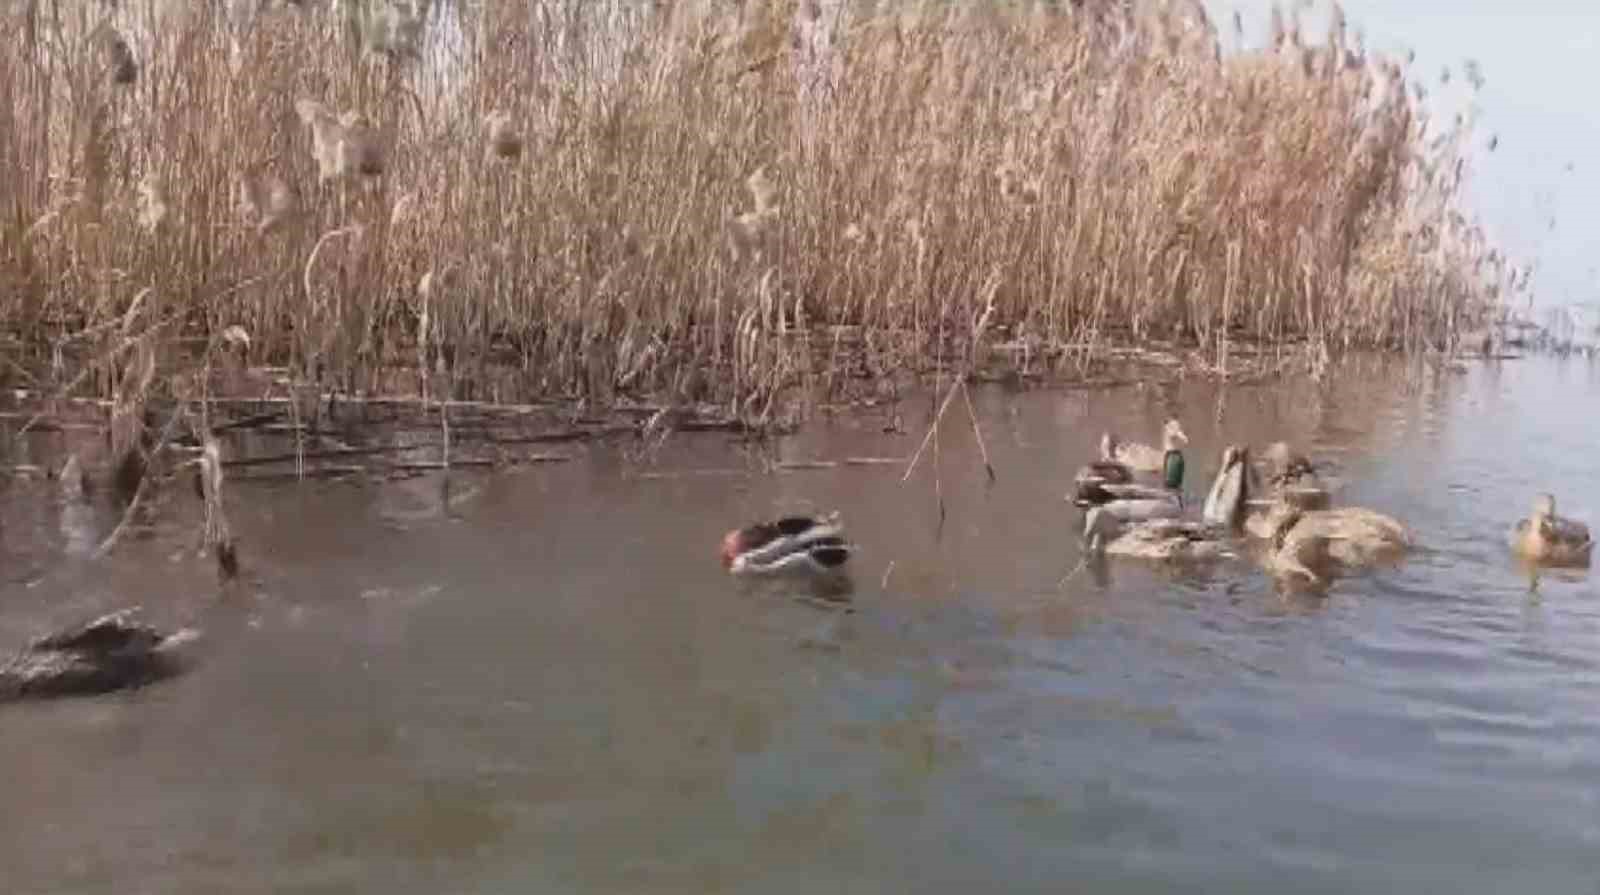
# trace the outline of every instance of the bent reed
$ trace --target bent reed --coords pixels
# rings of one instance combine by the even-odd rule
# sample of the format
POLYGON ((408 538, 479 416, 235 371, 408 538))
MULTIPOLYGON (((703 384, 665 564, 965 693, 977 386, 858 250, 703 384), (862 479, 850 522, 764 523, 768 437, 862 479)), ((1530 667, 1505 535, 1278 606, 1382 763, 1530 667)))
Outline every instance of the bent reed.
POLYGON ((466 396, 498 370, 512 370, 510 398, 646 395, 725 403, 754 416, 793 385, 826 391, 898 372, 979 365, 999 345, 1014 362, 1070 369, 1107 347, 1156 341, 1187 347, 1224 370, 1239 345, 1296 346, 1315 358, 1354 349, 1440 350, 1483 323, 1527 278, 1491 247, 1459 201, 1474 141, 1470 118, 1434 122, 1405 62, 1367 52, 1339 14, 1316 44, 1284 13, 1258 50, 1236 28, 1218 29, 1195 0, 974 1, 746 0, 739 2, 388 0, 75 3, 39 0, 7 6, 0 55, 0 326, 10 344, 1 379, 92 397, 112 396, 134 355, 153 350, 164 373, 209 373, 227 351, 320 391, 466 396))

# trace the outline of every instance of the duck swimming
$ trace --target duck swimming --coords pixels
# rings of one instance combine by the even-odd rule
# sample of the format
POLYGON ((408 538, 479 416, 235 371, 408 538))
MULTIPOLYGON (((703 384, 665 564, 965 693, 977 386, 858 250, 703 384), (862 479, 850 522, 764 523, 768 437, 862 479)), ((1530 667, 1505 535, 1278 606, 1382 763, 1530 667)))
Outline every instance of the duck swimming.
POLYGON ((1326 509, 1331 501, 1328 485, 1319 474, 1315 465, 1303 454, 1292 449, 1287 442, 1279 441, 1270 445, 1264 450, 1260 465, 1265 471, 1264 479, 1252 466, 1252 475, 1258 483, 1265 485, 1261 490, 1273 500, 1289 502, 1306 510, 1326 509))
POLYGON ((1222 465, 1210 490, 1200 521, 1186 521, 1176 516, 1144 518, 1127 525, 1129 520, 1116 514, 1117 501, 1091 507, 1086 515, 1083 535, 1090 553, 1128 556, 1147 559, 1201 561, 1234 556, 1226 541, 1237 528, 1247 492, 1246 477, 1247 451, 1234 445, 1224 450, 1222 465))
POLYGON ((1271 444, 1262 452, 1261 463, 1267 470, 1267 483, 1274 487, 1282 487, 1286 485, 1318 485, 1315 465, 1303 454, 1296 451, 1285 441, 1278 441, 1271 444))
POLYGON ((1359 568, 1400 558, 1412 547, 1412 536, 1402 523, 1380 512, 1360 507, 1346 507, 1308 511, 1287 503, 1281 503, 1268 514, 1267 525, 1272 533, 1270 550, 1266 558, 1268 570, 1281 577, 1301 580, 1313 585, 1325 584, 1333 570, 1359 568))
POLYGON ((1081 485, 1086 483, 1109 484, 1130 484, 1133 480, 1133 473, 1129 467, 1115 458, 1117 440, 1114 434, 1106 432, 1101 437, 1099 458, 1080 468, 1075 477, 1075 482, 1081 485))
POLYGON ((1213 525, 1176 518, 1154 518, 1128 524, 1106 512, 1105 507, 1091 507, 1085 517, 1084 535, 1090 554, 1115 555, 1157 560, 1198 561, 1230 557, 1234 555, 1223 539, 1226 532, 1213 525))
POLYGON ((1164 440, 1168 446, 1156 468, 1163 472, 1161 487, 1132 483, 1133 466, 1114 457, 1131 449, 1154 450, 1143 445, 1121 446, 1113 433, 1104 433, 1101 442, 1101 458, 1080 469, 1075 479, 1076 485, 1073 501, 1079 508, 1100 507, 1122 521, 1179 517, 1183 510, 1182 488, 1185 471, 1184 456, 1178 444, 1188 441, 1175 420, 1169 420, 1164 440))
POLYGON ((80 695, 92 695, 139 686, 176 675, 186 669, 185 647, 200 638, 198 632, 187 628, 169 634, 134 619, 134 608, 111 613, 53 635, 37 639, 0 665, 0 702, 80 695))
POLYGON ((836 576, 843 573, 844 567, 855 548, 844 539, 839 517, 837 513, 825 517, 787 516, 771 522, 758 523, 728 532, 722 541, 721 557, 724 568, 734 575, 769 575, 788 574, 818 577, 836 576))
POLYGON ((1528 561, 1554 566, 1588 567, 1593 546, 1593 539, 1586 524, 1580 521, 1557 516, 1554 495, 1546 493, 1536 497, 1531 517, 1517 521, 1510 533, 1510 546, 1515 554, 1528 561))
MULTIPOLYGON (((1230 445, 1224 451, 1221 469, 1204 504, 1202 517, 1208 522, 1243 531, 1261 540, 1271 540, 1275 533, 1272 510, 1285 505, 1304 511, 1325 510, 1330 504, 1327 490, 1300 477, 1297 484, 1287 484, 1285 478, 1269 475, 1265 484, 1247 445, 1230 445), (1256 497, 1258 487, 1267 493, 1265 497, 1256 497)), ((1280 465, 1274 455, 1287 446, 1281 442, 1268 448, 1267 464, 1271 467, 1280 465)))
POLYGON ((1202 517, 1211 524, 1239 528, 1269 543, 1264 564, 1276 575, 1317 585, 1326 583, 1327 573, 1339 568, 1356 568, 1402 557, 1412 547, 1412 536, 1402 523, 1378 511, 1357 507, 1327 508, 1325 491, 1311 510, 1296 489, 1281 490, 1270 501, 1251 500, 1248 448, 1232 445, 1224 453, 1224 467, 1207 498, 1202 517), (1250 514, 1250 509, 1264 504, 1267 512, 1250 514))

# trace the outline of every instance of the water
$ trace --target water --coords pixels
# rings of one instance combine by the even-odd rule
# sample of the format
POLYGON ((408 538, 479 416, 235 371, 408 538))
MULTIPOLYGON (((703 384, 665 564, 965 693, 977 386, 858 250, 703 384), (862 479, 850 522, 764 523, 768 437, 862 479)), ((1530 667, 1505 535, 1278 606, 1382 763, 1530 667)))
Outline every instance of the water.
MULTIPOLYGON (((44 482, 11 482, 0 514, 0 646, 95 610, 141 601, 156 618, 200 620, 209 648, 193 674, 134 694, 0 710, 0 875, 6 892, 1272 892, 1596 892, 1600 872, 1600 602, 1588 573, 1527 575, 1506 555, 1503 534, 1538 489, 1556 490, 1566 512, 1600 522, 1599 367, 1530 360, 1414 377, 1372 364, 1327 387, 1025 392, 974 392, 997 481, 988 486, 964 413, 946 421, 937 462, 946 518, 939 530, 931 449, 908 484, 888 465, 745 475, 757 459, 719 435, 671 440, 644 479, 607 446, 581 450, 577 462, 453 478, 447 502, 437 476, 387 484, 237 485, 230 499, 251 581, 219 604, 212 570, 193 558, 194 499, 174 491, 155 528, 96 564, 81 557, 113 519, 64 517, 44 482), (1127 562, 1078 571, 1077 512, 1061 499, 1103 427, 1149 440, 1170 411, 1191 435, 1189 492, 1202 494, 1224 442, 1287 438, 1341 467, 1344 502, 1374 506, 1409 522, 1424 544, 1401 568, 1341 579, 1324 599, 1281 594, 1247 562, 1182 576, 1127 562), (842 614, 727 580, 714 558, 719 536, 731 526, 792 508, 841 509, 859 544, 854 613, 842 614)), ((908 435, 883 434, 878 417, 822 417, 777 449, 785 459, 910 456, 921 436, 918 412, 906 406, 908 435)))

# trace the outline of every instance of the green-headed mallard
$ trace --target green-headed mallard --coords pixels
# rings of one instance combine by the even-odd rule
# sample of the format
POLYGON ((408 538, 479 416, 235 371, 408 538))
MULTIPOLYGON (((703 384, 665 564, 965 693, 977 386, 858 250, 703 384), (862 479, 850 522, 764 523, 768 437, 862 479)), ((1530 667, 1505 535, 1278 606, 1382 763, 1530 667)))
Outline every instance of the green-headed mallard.
POLYGON ((1180 520, 1181 505, 1175 501, 1162 509, 1176 509, 1170 516, 1140 516, 1127 512, 1128 507, 1138 505, 1135 501, 1119 500, 1091 507, 1085 517, 1084 536, 1090 552, 1164 560, 1207 560, 1233 556, 1226 541, 1238 525, 1247 492, 1246 475, 1248 452, 1236 445, 1224 450, 1222 465, 1211 487, 1200 522, 1180 520))
POLYGON ((1169 420, 1164 437, 1168 448, 1156 468, 1163 474, 1160 487, 1132 482, 1132 465, 1114 458, 1129 451, 1154 450, 1142 445, 1121 445, 1114 434, 1108 432, 1102 436, 1101 449, 1102 459, 1079 469, 1073 501, 1080 507, 1101 506, 1123 521, 1156 518, 1172 518, 1181 515, 1183 508, 1182 488, 1185 472, 1184 456, 1178 445, 1188 440, 1175 420, 1169 420))
POLYGON ((1515 554, 1528 561, 1554 566, 1588 566, 1593 546, 1593 540, 1587 525, 1579 521, 1557 516, 1554 495, 1546 493, 1536 497, 1531 516, 1515 523, 1510 535, 1510 545, 1515 554))

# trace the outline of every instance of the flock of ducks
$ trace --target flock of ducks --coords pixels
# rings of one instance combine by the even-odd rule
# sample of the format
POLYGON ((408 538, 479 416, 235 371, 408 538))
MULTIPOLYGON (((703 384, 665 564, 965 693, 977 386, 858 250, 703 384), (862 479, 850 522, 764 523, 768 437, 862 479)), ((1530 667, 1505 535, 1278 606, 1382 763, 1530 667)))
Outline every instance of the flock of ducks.
MULTIPOLYGON (((1233 444, 1224 448, 1219 469, 1196 518, 1183 497, 1187 436, 1178 420, 1168 419, 1162 427, 1159 446, 1124 442, 1110 431, 1101 436, 1099 457, 1078 470, 1069 499, 1083 511, 1082 537, 1089 557, 1118 556, 1157 561, 1202 562, 1236 557, 1235 547, 1242 544, 1258 555, 1265 570, 1284 583, 1321 587, 1342 572, 1400 560, 1415 544, 1405 524, 1381 512, 1358 506, 1333 506, 1330 486, 1315 464, 1282 441, 1270 445, 1255 459, 1247 446, 1233 444)), ((721 543, 723 568, 737 576, 795 575, 817 579, 838 580, 853 552, 836 513, 825 517, 791 516, 729 531, 721 543)), ((1530 516, 1514 523, 1508 540, 1512 553, 1526 562, 1547 566, 1588 567, 1594 542, 1587 524, 1557 515, 1554 496, 1540 494, 1530 516)))

